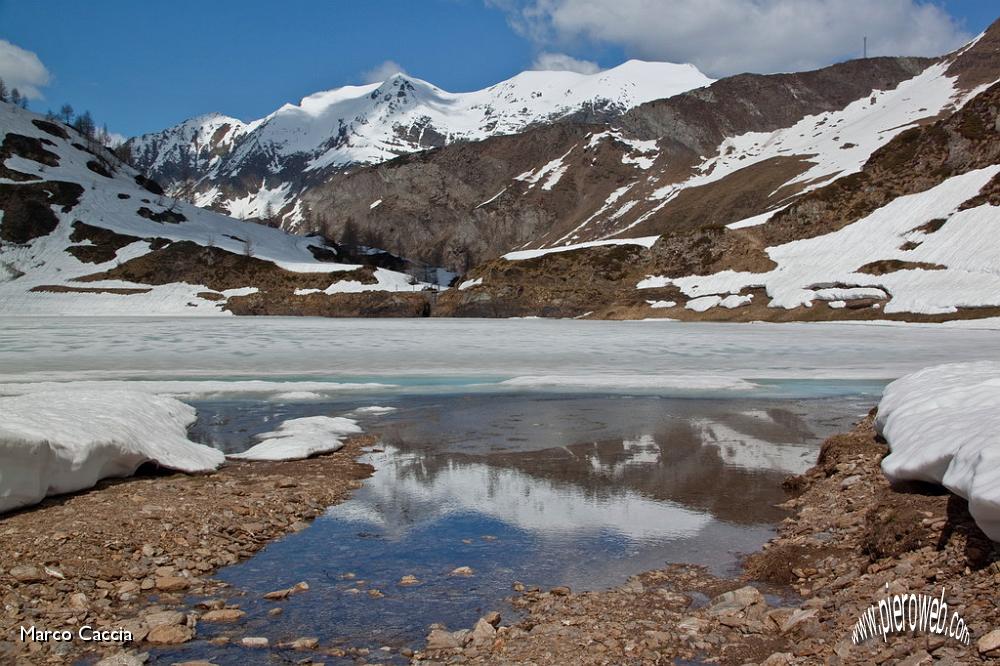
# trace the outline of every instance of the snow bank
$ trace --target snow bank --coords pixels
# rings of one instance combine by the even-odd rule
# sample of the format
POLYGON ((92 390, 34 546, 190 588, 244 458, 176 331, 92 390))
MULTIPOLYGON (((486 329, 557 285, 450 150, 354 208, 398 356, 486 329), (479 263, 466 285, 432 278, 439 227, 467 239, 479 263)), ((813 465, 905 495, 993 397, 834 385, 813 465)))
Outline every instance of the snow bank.
POLYGON ((978 362, 934 366, 903 377, 888 386, 879 405, 876 427, 889 443, 892 452, 882 462, 882 469, 890 480, 914 480, 938 483, 969 501, 969 511, 979 526, 993 541, 1000 541, 1000 362, 982 361, 978 362))
POLYGON ((255 436, 260 442, 242 453, 231 455, 231 458, 256 461, 274 461, 302 459, 315 455, 337 451, 343 446, 343 440, 347 435, 359 434, 363 431, 354 420, 342 417, 313 416, 286 420, 274 431, 266 432, 255 436))
POLYGON ((131 391, 97 391, 64 389, 0 398, 0 513, 39 502, 48 495, 71 492, 91 487, 103 478, 130 476, 144 462, 154 462, 163 467, 185 472, 202 472, 216 469, 225 460, 221 451, 189 441, 185 430, 195 419, 195 409, 172 398, 131 391))

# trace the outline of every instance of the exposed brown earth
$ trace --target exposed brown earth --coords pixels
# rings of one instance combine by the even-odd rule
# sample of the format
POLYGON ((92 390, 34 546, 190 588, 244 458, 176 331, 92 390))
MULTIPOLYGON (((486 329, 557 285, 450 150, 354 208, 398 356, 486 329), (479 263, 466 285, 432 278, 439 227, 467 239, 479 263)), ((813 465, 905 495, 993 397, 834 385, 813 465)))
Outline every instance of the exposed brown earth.
POLYGON ((36 180, 37 176, 27 174, 5 167, 5 161, 12 156, 17 156, 43 164, 50 167, 58 166, 59 162, 58 156, 44 147, 48 145, 54 145, 49 139, 29 137, 14 133, 8 133, 0 147, 0 177, 17 181, 36 180))
POLYGON ((882 275, 902 270, 910 270, 914 269, 927 270, 941 270, 947 268, 943 265, 925 262, 919 262, 896 260, 890 259, 871 262, 858 268, 856 272, 877 275, 882 275))
MULTIPOLYGON (((263 292, 292 292, 299 288, 324 289, 337 282, 349 280, 367 284, 377 283, 372 267, 360 267, 353 270, 310 273, 288 271, 269 261, 257 258, 249 254, 238 254, 217 247, 200 245, 191 241, 163 241, 148 253, 125 262, 109 270, 76 278, 77 281, 88 282, 107 280, 122 280, 144 284, 159 285, 181 282, 192 284, 202 284, 216 291, 221 291, 253 285, 263 292)), ((101 242, 116 244, 129 237, 101 237, 101 242)))
POLYGON ((374 291, 355 293, 316 293, 301 295, 290 293, 260 292, 243 296, 231 296, 226 303, 225 309, 237 315, 352 317, 422 317, 429 316, 435 294, 427 292, 397 292, 374 291))
POLYGON ((199 475, 148 472, 132 478, 103 481, 93 490, 45 499, 40 505, 0 517, 0 596, 4 608, 0 621, 0 663, 64 664, 84 656, 122 652, 117 643, 47 642, 21 642, 19 628, 60 629, 87 625, 104 628, 124 627, 134 634, 134 648, 148 648, 156 644, 186 642, 196 635, 198 621, 222 621, 219 611, 238 611, 218 603, 206 603, 201 613, 187 611, 181 602, 185 594, 211 595, 222 586, 209 578, 214 569, 246 559, 272 539, 303 528, 330 505, 344 500, 373 469, 355 460, 363 446, 373 443, 371 436, 352 439, 337 453, 300 461, 273 463, 229 462, 215 473, 199 475))
POLYGON ((3 219, 0 225, 0 240, 16 243, 26 243, 36 238, 50 234, 58 225, 58 218, 51 208, 54 205, 62 207, 63 212, 69 212, 79 201, 84 189, 76 183, 60 181, 48 181, 17 184, 0 184, 0 211, 3 211, 3 219))
POLYGON ((738 579, 719 579, 697 568, 678 564, 637 576, 618 589, 574 594, 564 587, 545 592, 515 581, 513 604, 528 616, 510 626, 500 626, 495 614, 482 618, 474 628, 452 632, 441 626, 430 633, 426 649, 414 656, 417 663, 537 664, 542 663, 613 664, 668 664, 695 659, 724 664, 879 664, 980 663, 1000 660, 1000 643, 996 639, 1000 610, 994 599, 1000 586, 1000 550, 973 524, 963 500, 933 487, 890 488, 878 465, 888 449, 873 433, 870 416, 850 432, 825 441, 816 466, 803 476, 790 478, 786 485, 799 494, 782 505, 795 513, 784 521, 776 538, 745 561, 745 573, 738 579), (861 613, 888 593, 940 594, 943 587, 948 607, 967 621, 973 638, 969 646, 943 635, 915 632, 894 634, 852 644, 852 630, 861 613), (760 592, 777 594, 766 599, 760 592))
POLYGON ((93 226, 78 220, 72 224, 73 231, 70 236, 70 241, 81 244, 67 247, 67 251, 82 262, 98 264, 113 260, 119 250, 128 245, 141 239, 131 236, 120 234, 101 227, 93 226), (86 241, 90 244, 82 244, 86 241))
POLYGON ((148 288, 119 288, 115 287, 95 288, 76 287, 65 285, 39 285, 30 289, 31 292, 54 293, 80 293, 103 294, 128 295, 147 293, 152 290, 148 288))

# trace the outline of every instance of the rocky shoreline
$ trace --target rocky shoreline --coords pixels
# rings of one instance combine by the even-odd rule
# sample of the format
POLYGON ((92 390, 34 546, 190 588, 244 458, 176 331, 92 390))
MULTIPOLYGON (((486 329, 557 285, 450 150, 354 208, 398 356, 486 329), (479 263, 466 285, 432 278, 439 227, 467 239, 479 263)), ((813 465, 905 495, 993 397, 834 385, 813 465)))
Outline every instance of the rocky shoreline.
POLYGON ((574 594, 564 587, 543 591, 515 582, 512 603, 527 615, 511 626, 500 626, 494 615, 481 619, 471 630, 432 629, 425 649, 414 656, 417 663, 537 664, 542 663, 607 664, 672 664, 677 660, 739 665, 828 664, 968 664, 1000 661, 1000 546, 988 540, 970 518, 964 500, 933 487, 890 488, 878 465, 888 448, 875 434, 870 416, 849 433, 835 436, 824 442, 816 466, 802 476, 790 478, 785 485, 795 496, 783 505, 795 513, 781 524, 778 535, 744 562, 744 575, 735 579, 720 579, 695 566, 677 565, 639 575, 615 590, 574 594), (890 594, 943 594, 950 613, 958 612, 971 630, 971 644, 924 631, 875 636, 856 645, 852 641, 853 627, 867 607, 890 594))
POLYGON ((230 462, 211 475, 155 474, 103 481, 90 491, 48 498, 39 505, 0 517, 0 599, 3 605, 0 663, 60 664, 109 656, 119 666, 144 662, 133 653, 160 645, 186 642, 196 635, 198 622, 235 621, 243 612, 208 599, 223 586, 209 577, 217 569, 249 557, 275 538, 304 528, 331 505, 346 499, 373 470, 357 460, 364 448, 375 441, 371 435, 350 439, 337 454, 290 462, 230 462), (75 635, 83 625, 98 630, 128 630, 134 638, 124 654, 119 635, 106 642, 80 642, 75 635), (36 639, 43 631, 70 630, 74 640, 21 640, 21 628, 36 628, 36 639), (203 595, 207 601, 194 613, 183 604, 184 595, 203 595))

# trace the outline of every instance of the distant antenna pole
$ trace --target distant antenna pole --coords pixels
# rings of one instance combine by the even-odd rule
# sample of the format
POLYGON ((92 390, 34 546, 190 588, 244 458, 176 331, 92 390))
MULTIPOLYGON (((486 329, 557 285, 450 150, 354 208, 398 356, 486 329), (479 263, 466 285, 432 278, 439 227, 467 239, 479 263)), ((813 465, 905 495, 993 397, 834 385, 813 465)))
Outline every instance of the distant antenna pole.
POLYGON ((863 56, 866 60, 867 58, 867 37, 866 34, 863 38, 863 56))

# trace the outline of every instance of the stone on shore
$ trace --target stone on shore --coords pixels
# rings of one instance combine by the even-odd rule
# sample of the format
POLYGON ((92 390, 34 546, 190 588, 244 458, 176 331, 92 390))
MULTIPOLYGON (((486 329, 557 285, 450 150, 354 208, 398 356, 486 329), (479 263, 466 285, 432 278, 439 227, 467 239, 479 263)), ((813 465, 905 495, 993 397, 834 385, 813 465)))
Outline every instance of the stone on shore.
POLYGON ((143 666, 148 660, 148 655, 144 653, 137 654, 122 652, 104 658, 97 662, 94 666, 143 666))
POLYGON ((151 628, 146 638, 146 641, 154 644, 169 645, 185 643, 191 640, 194 636, 194 631, 190 628, 186 626, 175 624, 164 624, 151 628))
POLYGON ((977 648, 980 654, 987 656, 1000 656, 1000 629, 996 629, 981 637, 977 642, 977 648))
POLYGON ((186 578, 177 576, 158 576, 155 580, 155 588, 159 591, 181 591, 190 588, 190 580, 186 578))
POLYGON ((200 619, 205 622, 211 622, 224 623, 237 621, 247 614, 239 609, 217 609, 211 610, 203 614, 200 619))
POLYGON ((19 565, 10 569, 9 574, 19 582, 24 583, 45 582, 46 576, 40 568, 32 565, 19 565))

